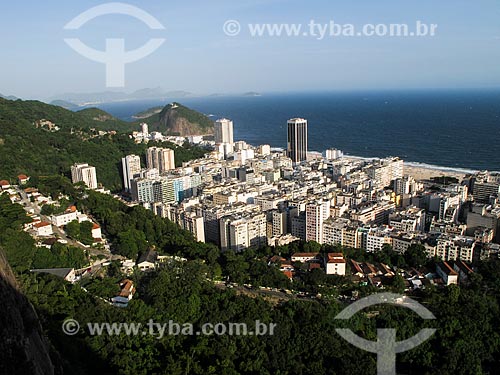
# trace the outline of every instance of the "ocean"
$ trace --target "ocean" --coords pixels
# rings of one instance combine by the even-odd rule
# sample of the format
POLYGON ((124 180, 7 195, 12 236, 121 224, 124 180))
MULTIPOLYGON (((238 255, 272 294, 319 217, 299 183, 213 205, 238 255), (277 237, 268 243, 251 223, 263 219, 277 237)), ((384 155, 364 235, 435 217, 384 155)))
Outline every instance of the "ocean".
POLYGON ((166 104, 174 100, 214 118, 226 117, 234 120, 234 140, 243 140, 254 145, 269 144, 273 147, 286 147, 286 122, 288 118, 301 117, 308 119, 309 150, 322 152, 328 148, 338 148, 346 154, 367 157, 399 156, 407 162, 469 170, 500 170, 500 90, 479 90, 455 91, 435 90, 429 91, 338 92, 267 94, 260 96, 220 96, 157 100, 135 101, 102 104, 98 107, 124 120, 130 120, 133 115, 148 108, 166 104))

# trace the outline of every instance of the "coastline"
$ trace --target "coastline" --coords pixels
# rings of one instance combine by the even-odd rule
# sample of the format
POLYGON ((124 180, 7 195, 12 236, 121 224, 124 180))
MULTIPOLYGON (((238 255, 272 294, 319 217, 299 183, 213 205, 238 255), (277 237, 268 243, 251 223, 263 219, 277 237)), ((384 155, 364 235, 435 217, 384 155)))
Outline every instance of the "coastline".
MULTIPOLYGON (((416 180, 430 180, 431 177, 436 177, 447 176, 456 178, 461 181, 466 175, 479 172, 478 170, 448 167, 415 162, 410 162, 404 161, 404 175, 412 176, 416 180)), ((349 160, 371 160, 382 159, 377 157, 370 158, 351 155, 344 155, 343 158, 349 160)))
POLYGON ((460 181, 468 174, 472 172, 466 173, 468 172, 451 169, 444 167, 432 166, 432 167, 412 165, 411 163, 405 163, 403 169, 404 174, 411 176, 416 180, 429 180, 433 177, 439 177, 444 176, 457 178, 460 181))

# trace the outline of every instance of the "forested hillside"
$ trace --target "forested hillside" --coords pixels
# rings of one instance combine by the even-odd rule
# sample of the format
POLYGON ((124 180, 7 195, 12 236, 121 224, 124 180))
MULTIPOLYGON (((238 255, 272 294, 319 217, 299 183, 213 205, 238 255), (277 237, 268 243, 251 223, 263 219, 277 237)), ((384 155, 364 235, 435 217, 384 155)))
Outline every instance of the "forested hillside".
MULTIPOLYGON (((120 162, 121 158, 132 153, 144 156, 147 145, 134 143, 125 132, 137 128, 134 124, 121 121, 98 109, 88 109, 75 113, 60 107, 36 101, 11 101, 0 98, 0 179, 8 179, 14 181, 18 175, 22 173, 33 177, 47 175, 69 175, 71 165, 76 162, 84 162, 96 167, 98 181, 111 190, 118 191, 122 186, 120 162)), ((175 149, 176 164, 202 156, 206 150, 195 147, 179 147, 169 143, 156 145, 175 149)))

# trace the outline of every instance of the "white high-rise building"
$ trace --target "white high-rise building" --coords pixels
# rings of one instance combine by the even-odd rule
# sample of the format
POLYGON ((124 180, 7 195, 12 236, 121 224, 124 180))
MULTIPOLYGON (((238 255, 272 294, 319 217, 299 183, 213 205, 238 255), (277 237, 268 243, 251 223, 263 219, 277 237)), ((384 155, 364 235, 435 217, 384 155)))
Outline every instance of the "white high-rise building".
POLYGON ((233 122, 228 119, 223 118, 216 120, 214 127, 214 133, 215 143, 218 144, 224 143, 228 143, 232 145, 234 143, 233 134, 233 122))
POLYGON ((368 168, 366 170, 367 175, 373 180, 376 186, 381 188, 389 186, 393 180, 400 179, 403 177, 403 160, 396 158, 386 158, 378 161, 368 168))
POLYGON ((307 204, 306 209, 306 241, 315 241, 323 245, 323 224, 325 220, 329 218, 330 206, 330 201, 324 201, 322 202, 316 202, 307 204))
POLYGON ((205 242, 205 238, 204 225, 203 217, 197 215, 193 212, 189 213, 184 213, 183 216, 183 225, 182 225, 184 229, 190 231, 194 236, 197 241, 201 242, 205 242))
POLYGON ((141 123, 141 129, 143 136, 144 140, 145 139, 149 137, 149 133, 148 124, 146 123, 141 123))
POLYGON ((233 154, 234 150, 234 148, 233 144, 227 143, 219 143, 221 144, 217 144, 216 149, 219 153, 221 159, 227 159, 227 158, 229 154, 233 154))
POLYGON ((325 153, 326 159, 331 160, 333 160, 341 158, 343 155, 342 151, 337 149, 327 149, 325 153))
POLYGON ((151 147, 147 149, 146 159, 147 163, 147 168, 150 169, 155 168, 159 170, 160 174, 171 170, 175 169, 175 164, 174 151, 171 149, 161 148, 155 147, 151 147))
POLYGON ((258 213, 254 215, 233 215, 224 217, 219 221, 221 249, 224 251, 230 249, 239 252, 249 247, 256 248, 267 244, 266 228, 267 226, 265 213, 258 213))
POLYGON ((131 186, 132 200, 143 203, 154 203, 154 195, 153 186, 154 180, 147 179, 141 178, 137 178, 131 181, 131 186))
POLYGON ((259 154, 263 156, 266 156, 271 154, 271 149, 270 145, 264 144, 266 145, 260 145, 259 148, 259 154))
POLYGON ((86 186, 92 189, 97 189, 98 185, 97 184, 96 170, 95 167, 82 163, 81 164, 75 163, 71 168, 72 182, 75 183, 80 182, 84 182, 86 186))
POLYGON ((131 190, 131 180, 140 175, 141 169, 140 157, 136 155, 128 155, 122 159, 123 180, 124 182, 124 190, 128 192, 131 190))

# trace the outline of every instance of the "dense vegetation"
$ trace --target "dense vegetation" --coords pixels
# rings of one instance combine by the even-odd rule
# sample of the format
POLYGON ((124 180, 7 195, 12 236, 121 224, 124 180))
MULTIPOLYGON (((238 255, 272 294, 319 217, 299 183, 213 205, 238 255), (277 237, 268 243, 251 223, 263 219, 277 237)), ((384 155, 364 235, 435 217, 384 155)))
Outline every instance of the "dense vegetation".
POLYGON ((10 264, 15 271, 22 272, 35 268, 53 268, 68 267, 80 268, 88 264, 87 258, 81 249, 57 243, 53 244, 50 248, 42 247, 37 247, 32 237, 27 233, 22 230, 24 224, 32 221, 27 216, 23 208, 18 204, 12 204, 10 200, 6 194, 0 194, 0 247, 2 247, 10 264))
MULTIPOLYGON (((122 189, 121 166, 121 158, 128 154, 145 155, 146 144, 136 144, 125 133, 98 135, 97 129, 117 130, 124 131, 136 126, 113 118, 108 114, 96 109, 90 109, 75 113, 65 109, 35 101, 11 101, 0 99, 0 179, 9 179, 14 182, 17 176, 22 173, 33 177, 51 175, 70 175, 70 166, 76 162, 84 162, 96 167, 98 182, 115 192, 122 189), (34 123, 43 119, 49 120, 60 128, 57 132, 42 127, 36 128, 34 123)), ((179 147, 171 143, 155 144, 155 145, 174 149, 176 162, 178 166, 183 162, 202 156, 206 150, 193 146, 179 147)))
POLYGON ((450 287, 443 291, 430 290, 419 296, 419 300, 435 313, 437 320, 430 323, 420 319, 407 309, 385 306, 376 307, 377 314, 358 314, 343 325, 333 318, 343 307, 339 302, 289 301, 274 307, 265 301, 236 295, 232 290, 219 290, 206 280, 207 266, 200 262, 173 263, 157 272, 134 277, 140 291, 127 309, 113 308, 83 292, 77 285, 67 285, 49 276, 23 276, 24 288, 45 322, 50 338, 72 373, 88 373, 96 371, 100 373, 145 374, 149 373, 182 374, 338 374, 375 373, 375 356, 350 346, 335 333, 335 327, 349 326, 356 333, 372 340, 376 338, 376 327, 393 327, 398 329, 398 339, 408 338, 424 327, 437 327, 437 332, 429 341, 411 351, 398 355, 398 372, 409 374, 480 374, 493 373, 498 365, 499 343, 498 299, 482 292, 480 285, 469 288, 450 287), (191 322, 197 330, 206 322, 246 322, 250 325, 256 320, 278 324, 274 336, 184 336, 166 335, 161 338, 148 335, 111 335, 91 336, 85 330, 85 324, 91 322, 134 322, 146 324, 150 320, 167 324, 171 320, 181 323, 191 322), (79 321, 83 329, 77 336, 64 336, 59 326, 67 316, 79 321))
POLYGON ((74 220, 66 225, 65 230, 68 236, 81 242, 87 245, 92 245, 93 241, 92 232, 93 227, 93 223, 89 221, 84 221, 80 223, 78 220, 74 220))
MULTIPOLYGON (((293 299, 274 305, 259 297, 251 298, 229 289, 220 289, 210 279, 221 278, 240 283, 250 282, 259 285, 289 287, 314 291, 330 290, 332 294, 356 289, 363 294, 374 292, 372 288, 353 285, 343 278, 326 276, 316 270, 309 273, 292 285, 278 270, 266 264, 264 254, 304 251, 329 251, 333 249, 313 243, 296 243, 278 249, 266 248, 236 254, 232 252, 220 253, 215 246, 195 242, 190 233, 140 207, 128 207, 109 196, 90 191, 86 198, 78 200, 77 205, 95 216, 112 242, 115 251, 133 257, 153 245, 160 253, 182 255, 190 260, 186 262, 173 261, 165 263, 158 271, 130 275, 139 290, 127 309, 113 307, 101 300, 117 293, 117 280, 121 278, 117 265, 110 265, 107 277, 84 282, 87 293, 77 285, 70 285, 50 275, 35 275, 24 272, 23 262, 29 263, 34 255, 16 239, 16 247, 9 245, 8 237, 25 235, 19 229, 25 219, 22 207, 12 204, 2 196, 0 208, 0 233, 11 232, 0 244, 5 247, 10 262, 15 266, 25 292, 37 310, 49 338, 62 359, 65 370, 72 373, 173 374, 336 374, 375 373, 376 360, 375 356, 352 347, 335 333, 335 327, 348 326, 359 335, 371 340, 376 339, 376 327, 393 327, 398 329, 398 339, 408 338, 424 327, 437 327, 437 332, 429 341, 413 350, 398 355, 398 371, 408 374, 433 374, 437 373, 476 374, 494 373, 499 364, 500 338, 499 302, 500 298, 500 260, 494 259, 480 264, 478 273, 468 286, 453 286, 439 290, 431 287, 413 296, 435 314, 437 321, 424 321, 409 310, 384 305, 372 309, 370 314, 359 314, 342 324, 334 318, 345 306, 336 299, 308 300, 293 299), (159 323, 192 323, 196 331, 205 323, 247 322, 250 328, 255 320, 277 324, 275 335, 251 336, 212 335, 208 336, 154 335, 90 335, 85 323, 102 322, 133 322, 147 324, 150 318, 159 323), (61 330, 61 323, 68 317, 78 320, 83 328, 77 336, 65 336, 61 330)), ((392 256, 387 248, 378 255, 364 254, 358 250, 353 256, 399 263, 422 263, 420 251, 416 247, 405 257, 392 256)), ((347 255, 354 250, 336 248, 347 255)))

